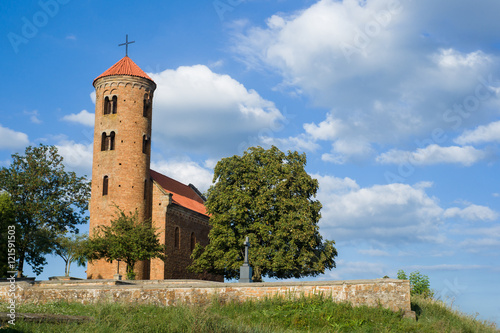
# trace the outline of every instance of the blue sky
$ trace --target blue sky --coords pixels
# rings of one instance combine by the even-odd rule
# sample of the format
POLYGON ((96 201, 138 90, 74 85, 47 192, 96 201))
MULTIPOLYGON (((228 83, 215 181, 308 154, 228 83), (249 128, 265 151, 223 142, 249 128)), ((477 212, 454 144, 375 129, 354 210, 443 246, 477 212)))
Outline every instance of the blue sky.
MULTIPOLYGON (((431 285, 443 299, 452 299, 460 309, 499 322, 500 179, 498 162, 500 137, 500 75, 499 2, 492 0, 421 1, 401 0, 289 1, 239 0, 201 1, 99 1, 44 0, 0 2, 0 62, 2 77, 0 89, 0 166, 9 166, 11 154, 40 143, 58 146, 69 170, 91 177, 94 102, 92 80, 124 56, 125 33, 136 42, 129 47, 129 56, 157 82, 153 111, 152 168, 205 191, 211 182, 213 168, 218 159, 240 153, 250 145, 277 146, 283 150, 296 150, 307 153, 307 171, 320 181, 318 197, 323 205, 320 227, 324 238, 336 240, 338 252, 337 267, 318 279, 350 279, 395 277, 398 269, 417 270, 430 277, 431 285)), ((63 260, 49 256, 50 262, 39 278, 63 274, 63 260)), ((71 275, 84 277, 84 269, 74 267, 71 275)))

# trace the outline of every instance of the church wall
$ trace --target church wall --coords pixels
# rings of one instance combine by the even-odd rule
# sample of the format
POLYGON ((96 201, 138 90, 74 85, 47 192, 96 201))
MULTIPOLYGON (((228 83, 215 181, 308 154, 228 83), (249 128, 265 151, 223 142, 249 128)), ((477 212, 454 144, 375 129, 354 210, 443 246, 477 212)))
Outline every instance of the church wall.
POLYGON ((196 242, 203 246, 207 246, 209 241, 208 236, 211 227, 208 225, 209 217, 173 203, 171 195, 159 189, 159 186, 155 184, 153 187, 153 197, 152 214, 153 226, 160 230, 160 244, 166 244, 166 260, 154 259, 151 260, 151 273, 150 277, 152 280, 161 279, 199 279, 217 281, 223 282, 223 277, 211 274, 197 274, 189 272, 187 268, 192 262, 190 256, 192 252, 192 233, 195 238, 196 242), (178 230, 177 241, 176 240, 176 230, 178 230))

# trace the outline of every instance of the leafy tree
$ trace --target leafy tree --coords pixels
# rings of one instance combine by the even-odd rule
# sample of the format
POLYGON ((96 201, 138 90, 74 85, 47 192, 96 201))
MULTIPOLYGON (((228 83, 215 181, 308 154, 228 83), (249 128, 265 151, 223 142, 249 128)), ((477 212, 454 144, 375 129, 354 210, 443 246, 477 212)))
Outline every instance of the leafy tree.
POLYGON ((87 210, 90 193, 90 183, 83 177, 77 177, 74 172, 66 172, 62 163, 63 158, 59 155, 56 146, 47 146, 42 144, 36 147, 30 146, 26 148, 25 155, 12 154, 13 161, 8 168, 4 167, 0 170, 0 189, 8 192, 14 206, 14 216, 16 231, 17 276, 22 277, 25 262, 29 264, 37 275, 41 273, 46 262, 45 255, 53 252, 55 238, 68 230, 78 232, 77 225, 87 222, 88 217, 84 215, 87 210))
POLYGON ((15 226, 14 213, 14 208, 9 194, 3 191, 0 195, 0 242, 1 246, 0 251, 0 277, 8 277, 7 271, 14 271, 9 266, 8 239, 8 235, 9 227, 15 226))
POLYGON ((430 288, 430 282, 428 276, 422 274, 418 271, 413 271, 415 272, 410 273, 409 278, 403 270, 399 270, 397 274, 397 279, 409 280, 410 284, 411 291, 411 295, 421 295, 425 297, 433 297, 434 293, 430 288))
POLYGON ((253 282, 262 281, 263 276, 279 278, 297 278, 305 276, 315 276, 336 266, 334 259, 337 254, 333 241, 323 241, 318 229, 318 223, 320 216, 321 203, 314 199, 318 189, 318 181, 307 174, 304 168, 306 164, 306 155, 295 152, 284 153, 274 146, 267 150, 260 147, 249 148, 243 155, 225 158, 218 162, 214 171, 213 185, 209 188, 206 206, 210 219, 209 244, 205 247, 197 244, 192 254, 193 262, 189 270, 199 273, 205 271, 223 275, 228 279, 237 278, 244 259, 244 249, 243 244, 245 236, 249 236, 251 247, 249 253, 249 262, 253 269, 253 282))
POLYGON ((126 263, 127 279, 133 280, 136 276, 133 270, 136 262, 153 258, 165 259, 165 246, 161 245, 156 231, 151 225, 150 221, 140 222, 138 216, 138 212, 126 214, 117 207, 117 218, 111 221, 111 226, 100 226, 96 228, 96 234, 89 239, 86 251, 86 255, 89 261, 101 259, 105 259, 110 262, 114 260, 121 260, 126 263))
POLYGON ((59 256, 64 260, 65 264, 65 276, 69 276, 70 270, 70 266, 72 262, 76 262, 78 266, 85 266, 86 262, 85 249, 87 244, 88 236, 85 234, 73 234, 70 236, 60 236, 56 238, 55 244, 54 253, 59 256))

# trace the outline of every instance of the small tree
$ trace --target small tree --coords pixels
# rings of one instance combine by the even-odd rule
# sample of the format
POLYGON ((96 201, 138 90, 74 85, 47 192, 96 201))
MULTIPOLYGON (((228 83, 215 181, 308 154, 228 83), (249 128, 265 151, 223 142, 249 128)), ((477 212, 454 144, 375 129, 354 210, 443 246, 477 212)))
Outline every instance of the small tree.
POLYGON ((409 278, 403 270, 399 270, 397 274, 397 279, 409 280, 410 284, 411 291, 411 295, 421 295, 426 298, 433 297, 434 293, 430 288, 430 282, 428 276, 422 274, 418 271, 413 271, 415 272, 410 273, 409 278))
POLYGON ((70 236, 60 236, 56 238, 55 245, 54 253, 59 256, 64 260, 65 264, 65 276, 68 277, 70 273, 70 266, 72 262, 76 262, 78 266, 85 266, 86 262, 85 250, 87 243, 89 237, 85 234, 73 234, 70 236))
POLYGON ((152 258, 156 258, 165 259, 165 246, 160 244, 158 236, 150 221, 139 221, 138 212, 126 214, 117 207, 117 215, 116 219, 112 220, 110 226, 99 226, 96 230, 96 234, 90 238, 86 247, 86 255, 89 261, 101 259, 105 259, 109 262, 116 260, 124 261, 126 264, 127 279, 131 280, 135 279, 134 265, 137 261, 148 260, 152 258))
POLYGON ((204 248, 198 243, 192 253, 193 263, 189 270, 199 273, 206 271, 222 275, 229 279, 237 278, 244 259, 244 240, 247 235, 252 245, 249 254, 249 262, 253 269, 253 282, 260 282, 263 276, 281 278, 315 276, 336 266, 334 259, 337 255, 334 241, 323 240, 318 227, 320 216, 321 203, 315 199, 318 188, 318 181, 305 172, 306 155, 295 152, 284 153, 274 146, 267 150, 260 147, 253 147, 246 151, 243 156, 235 156, 223 159, 217 163, 214 172, 213 185, 209 188, 206 206, 210 219, 209 244, 204 248))
MULTIPOLYGON (((12 262, 9 258, 16 257, 16 254, 12 252, 8 246, 9 227, 15 227, 14 211, 14 207, 11 199, 9 194, 3 191, 0 195, 0 245, 1 243, 0 252, 0 277, 8 277, 7 271, 14 271, 15 267, 11 268, 9 265, 9 261, 12 262), (9 254, 9 250, 11 251, 9 254)), ((14 236, 15 238, 15 230, 13 230, 14 236)))

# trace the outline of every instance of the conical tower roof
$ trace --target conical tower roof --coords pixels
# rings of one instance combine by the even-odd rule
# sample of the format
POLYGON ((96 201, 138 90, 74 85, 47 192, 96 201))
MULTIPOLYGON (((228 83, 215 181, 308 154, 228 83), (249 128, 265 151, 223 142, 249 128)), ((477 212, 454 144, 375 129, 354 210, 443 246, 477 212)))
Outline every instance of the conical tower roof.
POLYGON ((127 75, 145 78, 154 82, 144 71, 127 56, 125 56, 111 67, 96 78, 93 82, 94 83, 100 78, 108 76, 119 75, 127 75))

